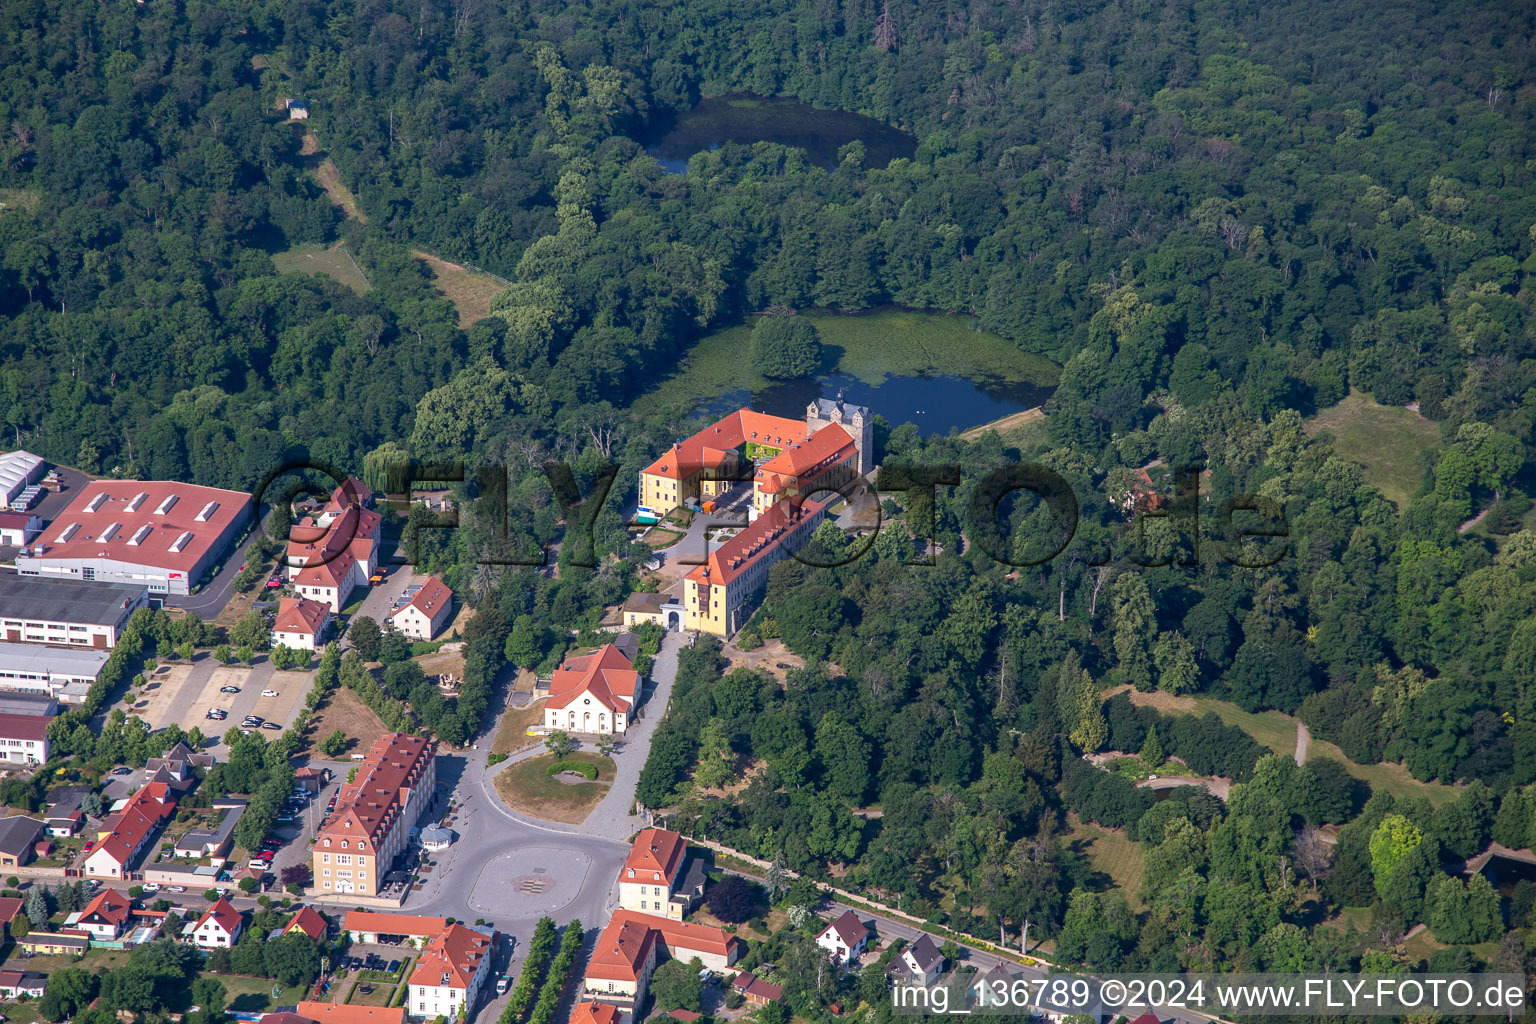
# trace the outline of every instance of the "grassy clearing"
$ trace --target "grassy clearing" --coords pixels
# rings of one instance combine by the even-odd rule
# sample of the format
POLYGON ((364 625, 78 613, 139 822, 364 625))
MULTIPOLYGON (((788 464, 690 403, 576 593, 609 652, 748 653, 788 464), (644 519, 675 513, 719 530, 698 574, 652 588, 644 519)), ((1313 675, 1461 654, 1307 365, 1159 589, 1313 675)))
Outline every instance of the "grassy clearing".
POLYGON ((543 703, 535 702, 524 708, 508 710, 503 716, 491 748, 492 753, 510 754, 527 747, 542 744, 542 738, 527 735, 527 728, 542 723, 544 707, 543 703))
MULTIPOLYGON (((1013 343, 988 332, 972 330, 966 317, 893 310, 884 310, 859 316, 841 315, 819 309, 801 313, 819 329, 824 352, 823 373, 843 372, 875 385, 888 375, 951 374, 969 378, 992 378, 1045 385, 1055 385, 1060 369, 1048 359, 1023 352, 1013 343)), ((643 415, 680 406, 690 407, 737 389, 761 390, 775 383, 757 374, 742 357, 748 346, 753 321, 724 328, 701 339, 683 360, 678 370, 651 392, 637 399, 633 407, 643 415)))
POLYGON ((40 193, 30 190, 0 188, 0 212, 11 210, 22 210, 29 213, 35 213, 41 201, 40 193))
MULTIPOLYGON (((1129 695, 1134 704, 1153 707, 1163 714, 1193 714, 1214 713, 1226 724, 1243 729, 1257 742, 1278 754, 1292 756, 1295 752, 1297 723, 1295 719, 1279 711, 1247 712, 1230 702, 1206 696, 1176 697, 1157 691, 1145 693, 1132 690, 1129 695)), ((1364 765, 1351 761, 1338 746, 1313 736, 1308 749, 1308 760, 1326 756, 1339 761, 1352 776, 1365 782, 1374 790, 1383 790, 1398 798, 1408 796, 1423 796, 1434 806, 1454 798, 1458 791, 1453 786, 1416 780, 1402 765, 1386 763, 1364 765)))
POLYGON ((330 248, 310 245, 297 245, 284 252, 273 254, 271 258, 279 273, 317 274, 330 277, 358 294, 366 293, 371 287, 353 259, 343 246, 338 245, 330 248))
POLYGON ((595 765, 599 771, 598 782, 565 782, 547 774, 547 768, 555 760, 553 755, 537 756, 511 766, 496 776, 495 785, 498 795, 514 810, 538 818, 570 824, 580 824, 608 792, 615 773, 615 766, 610 758, 587 752, 573 752, 565 760, 578 760, 595 765))
POLYGON ((1408 408, 1383 406, 1364 393, 1352 392, 1344 400, 1310 418, 1306 423, 1308 433, 1327 431, 1334 436, 1336 452, 1342 457, 1361 464, 1365 469, 1365 479, 1401 508, 1405 506, 1422 481, 1422 455, 1440 447, 1439 427, 1408 408))
POLYGON ((434 274, 434 286, 458 311, 460 328, 466 328, 489 315, 492 300, 507 288, 507 284, 499 279, 441 259, 419 250, 413 250, 413 255, 425 262, 434 274))
POLYGON ((1124 892, 1133 905, 1139 908, 1141 904, 1137 896, 1142 882, 1144 852, 1139 845, 1121 832, 1108 830, 1097 825, 1078 820, 1075 814, 1069 814, 1070 832, 1074 847, 1082 852, 1086 852, 1094 868, 1110 877, 1124 892))
POLYGON ((653 528, 643 538, 644 543, 655 549, 661 549, 669 547, 678 541, 684 536, 681 532, 667 529, 653 528))
POLYGON ((275 982, 270 979, 230 975, 219 975, 219 981, 225 986, 229 1000, 227 1009, 240 1012, 256 1012, 267 1011, 279 1006, 292 1006, 307 997, 305 986, 280 987, 280 994, 273 996, 275 982))
POLYGON ((307 743, 317 743, 339 728, 347 737, 349 742, 346 753, 364 753, 375 739, 387 731, 379 717, 350 689, 340 688, 330 695, 316 712, 305 735, 307 743))

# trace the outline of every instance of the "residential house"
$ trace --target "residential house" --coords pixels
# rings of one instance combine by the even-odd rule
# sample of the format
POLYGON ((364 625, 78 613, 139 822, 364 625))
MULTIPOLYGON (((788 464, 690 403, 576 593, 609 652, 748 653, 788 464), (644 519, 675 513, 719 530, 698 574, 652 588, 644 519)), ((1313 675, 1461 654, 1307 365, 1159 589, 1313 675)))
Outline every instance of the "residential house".
POLYGON ((0 713, 0 761, 16 764, 43 764, 49 759, 49 746, 47 731, 50 719, 40 715, 0 713))
POLYGON ((107 821, 97 836, 97 846, 83 863, 86 876, 125 880, 143 853, 175 810, 176 795, 165 782, 153 782, 143 786, 107 821))
POLYGON ((132 914, 132 904, 127 896, 112 889, 104 888, 82 910, 70 915, 66 921, 66 928, 87 931, 96 941, 109 942, 118 939, 128 927, 132 914))
POLYGON ((378 894, 384 874, 407 845, 410 830, 435 796, 436 775, 435 742, 397 732, 378 737, 351 781, 344 783, 338 793, 335 808, 317 830, 312 865, 315 890, 322 894, 352 893, 370 896, 378 894))
POLYGON ((435 576, 429 576, 424 583, 410 587, 388 615, 388 619, 407 639, 429 641, 446 627, 452 619, 453 592, 435 576))
POLYGON ((25 997, 40 999, 46 991, 47 976, 39 973, 3 969, 0 973, 0 999, 14 1001, 25 997))
POLYGON ((57 838, 71 837, 78 833, 85 823, 86 818, 82 809, 83 795, 75 794, 51 806, 44 816, 45 829, 50 836, 57 838))
POLYGON ((244 917, 222 896, 211 906, 196 923, 187 927, 183 932, 195 946, 205 949, 228 948, 234 945, 244 930, 244 917))
POLYGON ((376 944, 386 939, 404 942, 416 948, 421 948, 434 936, 443 932, 448 927, 446 918, 364 911, 347 911, 344 917, 342 927, 354 943, 376 944))
POLYGON ((27 864, 33 857, 37 843, 43 831, 44 823, 39 819, 18 815, 0 819, 0 868, 14 868, 27 864))
MULTIPOLYGON (((309 1001, 301 1001, 296 1005, 297 1016, 317 1024, 405 1024, 405 1011, 403 1007, 391 1008, 309 1001)), ((268 1015, 262 1018, 262 1024, 273 1024, 272 1016, 268 1015)))
POLYGON ((863 953, 873 933, 852 910, 847 910, 818 933, 815 940, 817 945, 828 951, 831 959, 837 963, 848 963, 863 953))
POLYGON ((198 859, 210 857, 221 858, 229 853, 233 844, 233 832, 246 811, 247 801, 237 798, 221 798, 213 800, 213 810, 219 814, 219 822, 214 829, 191 829, 177 840, 174 851, 177 856, 198 859))
POLYGON ((782 997, 782 991, 780 986, 770 984, 757 977, 751 972, 741 972, 732 979, 732 988, 741 993, 748 1006, 759 1007, 778 1000, 782 997))
POLYGON ((590 959, 580 998, 614 1005, 630 1011, 643 1003, 652 971, 662 959, 672 958, 688 961, 697 956, 705 967, 718 971, 731 967, 745 951, 745 943, 721 929, 621 909, 616 911, 597 941, 590 959))
POLYGON ((322 647, 332 617, 330 605, 301 596, 281 599, 272 629, 273 644, 296 650, 314 651, 322 647))
POLYGON ((33 513, 6 510, 0 510, 0 546, 21 547, 31 543, 33 539, 43 528, 44 523, 40 516, 33 513))
POLYGON ((658 828, 647 828, 637 835, 619 876, 620 906, 625 909, 681 921, 703 896, 705 873, 702 857, 689 858, 687 841, 678 833, 658 828))
POLYGON ((466 1018, 473 1013, 476 1001, 490 972, 495 937, 457 924, 451 924, 427 942, 408 980, 407 1015, 413 1017, 435 1017, 441 1015, 452 1021, 462 1013, 466 1018))
POLYGON ((23 909, 24 900, 16 897, 0 897, 0 940, 9 933, 10 924, 23 909))
POLYGON ((81 931, 49 932, 40 931, 30 931, 26 936, 16 939, 16 945, 22 950, 37 955, 81 955, 89 949, 91 940, 88 933, 81 931))
POLYGON ((943 971, 944 957, 937 945, 927 933, 922 933, 917 939, 906 946, 892 964, 892 972, 901 976, 903 982, 926 985, 931 985, 943 971))
POLYGON ((624 733, 633 716, 633 709, 639 687, 638 674, 627 657, 611 642, 592 654, 566 659, 552 674, 544 724, 550 728, 585 733, 624 733))
POLYGON ((282 931, 282 934, 297 932, 305 935, 317 944, 324 941, 328 932, 328 923, 320 913, 311 907, 305 905, 292 917, 282 931))

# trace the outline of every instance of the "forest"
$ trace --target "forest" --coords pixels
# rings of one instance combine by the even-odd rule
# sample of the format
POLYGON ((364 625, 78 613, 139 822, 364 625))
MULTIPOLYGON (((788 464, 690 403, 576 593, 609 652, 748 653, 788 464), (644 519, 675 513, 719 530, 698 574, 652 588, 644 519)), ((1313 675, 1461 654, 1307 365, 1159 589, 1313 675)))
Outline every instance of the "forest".
MULTIPOLYGON (((775 0, 749 5, 592 0, 195 0, 182 5, 16 0, 0 8, 0 424, 8 441, 89 472, 249 487, 280 459, 311 455, 380 481, 405 457, 508 465, 508 517, 441 532, 412 512, 424 563, 476 602, 465 706, 431 705, 432 726, 464 736, 502 663, 548 664, 632 584, 636 553, 619 519, 639 467, 696 423, 686 407, 637 416, 629 408, 707 332, 775 306, 858 312, 886 304, 958 314, 1063 368, 1040 433, 965 441, 882 421, 876 435, 881 468, 964 465, 963 481, 924 500, 886 494, 887 527, 873 540, 818 533, 814 564, 781 563, 738 647, 780 639, 804 664, 782 683, 736 667, 708 640, 686 654, 639 793, 681 827, 813 874, 831 875, 978 935, 1030 926, 1064 958, 1099 968, 1213 965, 1284 969, 1531 964, 1531 882, 1496 891, 1460 865, 1489 842, 1530 847, 1536 785, 1536 355, 1530 317, 1536 268, 1536 9, 1466 0, 1341 3, 1066 0, 775 0), (782 145, 722 145, 671 176, 636 141, 656 116, 732 91, 784 96, 872 116, 917 136, 915 157, 873 168, 855 143, 829 171, 782 145), (1289 524, 1273 564, 1247 570, 1212 556, 1183 520, 1119 501, 1140 470, 1199 465, 1202 510, 1255 495, 1289 524), (621 468, 596 524, 597 569, 573 568, 567 544, 558 581, 484 563, 523 538, 558 541, 569 513, 539 467, 567 459, 582 494, 610 462, 621 468), (1020 460, 1048 466, 1080 496, 1077 535, 1055 559, 1039 560, 1060 527, 1052 508, 1020 498, 1002 507, 1007 564, 982 551, 974 481, 1020 460), (1402 440, 1382 432, 1352 454, 1318 416, 1364 397, 1431 430, 1434 443, 1401 454, 1406 493, 1391 498, 1370 473, 1402 440), (1298 765, 1213 715, 1160 713, 1144 701, 1195 697, 1296 719, 1339 752, 1298 765), (1161 802, 1083 756, 1148 749, 1233 784, 1225 802, 1183 789, 1161 802), (486 317, 463 328, 417 252, 482 268, 509 281, 486 317), (340 243, 369 287, 279 270, 275 255, 340 243), (1117 884, 1082 851, 1088 827, 1115 831, 1143 865, 1135 886, 1117 884), (319 139, 361 215, 337 207, 305 149, 305 131, 319 139), (1349 771, 1396 765, 1397 793, 1349 771), (1422 922, 1437 945, 1406 953, 1402 937, 1422 922), (308 104, 308 122, 285 121, 290 98, 308 104), (929 536, 941 555, 914 566, 929 536)), ((419 681, 332 666, 338 681, 401 717, 419 681)))

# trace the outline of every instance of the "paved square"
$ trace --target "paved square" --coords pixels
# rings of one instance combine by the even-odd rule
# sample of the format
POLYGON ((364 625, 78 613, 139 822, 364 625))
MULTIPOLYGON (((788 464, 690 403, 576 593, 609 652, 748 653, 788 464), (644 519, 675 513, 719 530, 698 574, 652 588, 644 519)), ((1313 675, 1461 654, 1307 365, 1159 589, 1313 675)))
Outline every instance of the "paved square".
POLYGON ((588 855, 576 851, 550 847, 524 847, 503 852, 487 862, 474 883, 468 901, 470 907, 494 920, 534 918, 553 913, 568 905, 579 893, 592 863, 588 855))

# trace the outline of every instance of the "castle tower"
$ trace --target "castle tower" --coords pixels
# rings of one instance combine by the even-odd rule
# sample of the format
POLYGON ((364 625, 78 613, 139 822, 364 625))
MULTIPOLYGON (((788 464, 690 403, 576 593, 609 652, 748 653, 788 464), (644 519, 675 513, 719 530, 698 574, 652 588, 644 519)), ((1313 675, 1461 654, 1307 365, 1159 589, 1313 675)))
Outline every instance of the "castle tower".
POLYGON ((813 435, 822 428, 834 423, 841 425, 854 440, 857 453, 856 470, 862 476, 872 471, 873 443, 873 415, 868 407, 847 403, 840 388, 835 399, 819 398, 808 404, 806 412, 807 436, 813 435))

